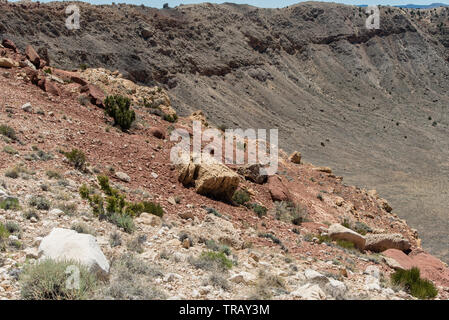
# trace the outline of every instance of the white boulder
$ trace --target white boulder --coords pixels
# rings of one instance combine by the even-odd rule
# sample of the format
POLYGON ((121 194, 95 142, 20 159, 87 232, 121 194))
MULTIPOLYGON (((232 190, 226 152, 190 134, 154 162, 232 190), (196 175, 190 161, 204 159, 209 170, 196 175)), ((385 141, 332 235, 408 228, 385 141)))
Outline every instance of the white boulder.
POLYGON ((105 274, 109 273, 109 263, 100 248, 96 240, 96 238, 91 235, 78 233, 76 231, 62 228, 55 228, 50 233, 50 234, 43 238, 38 249, 41 259, 45 259, 49 258, 55 260, 73 260, 88 267, 93 272, 99 272, 105 274))
POLYGON ((308 283, 291 292, 292 297, 299 298, 305 300, 322 300, 326 299, 326 295, 325 294, 318 284, 314 284, 308 283))

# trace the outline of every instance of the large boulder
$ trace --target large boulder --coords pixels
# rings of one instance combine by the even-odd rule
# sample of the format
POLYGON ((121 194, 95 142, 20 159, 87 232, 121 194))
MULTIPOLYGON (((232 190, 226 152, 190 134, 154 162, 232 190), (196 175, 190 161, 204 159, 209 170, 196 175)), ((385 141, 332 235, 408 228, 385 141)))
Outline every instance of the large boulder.
POLYGON ((201 223, 189 230, 197 241, 201 243, 205 243, 206 241, 213 240, 217 243, 227 245, 237 250, 241 250, 244 243, 239 232, 235 228, 233 224, 229 221, 221 217, 218 217, 213 214, 208 214, 201 223))
POLYGON ((200 194, 226 200, 231 200, 234 193, 238 187, 239 183, 239 176, 233 171, 223 164, 219 162, 212 157, 211 156, 203 155, 202 160, 196 163, 195 156, 190 157, 190 159, 186 159, 176 166, 179 173, 178 179, 185 186, 193 185, 197 193, 200 194))
POLYGON ((290 201, 292 200, 292 196, 288 189, 285 185, 280 177, 276 175, 268 177, 268 187, 271 197, 273 201, 290 201))
POLYGON ((40 88, 46 92, 56 96, 58 96, 61 94, 59 89, 57 86, 57 85, 47 78, 41 78, 38 82, 38 84, 37 84, 40 88))
POLYGON ((38 249, 41 259, 49 258, 55 260, 74 260, 88 267, 92 272, 106 275, 109 271, 109 264, 96 241, 96 238, 91 235, 78 233, 76 231, 62 228, 54 228, 50 234, 43 238, 38 249))
POLYGON ((14 52, 18 52, 17 48, 15 44, 12 40, 8 39, 3 39, 2 44, 5 48, 8 48, 14 51, 14 52))
POLYGON ((264 167, 260 164, 249 164, 238 168, 237 172, 242 175, 248 180, 259 184, 262 184, 266 182, 268 178, 267 174, 266 174, 260 171, 264 167))
POLYGON ((31 45, 28 45, 26 48, 25 53, 30 62, 37 68, 40 68, 41 66, 41 59, 37 52, 35 50, 31 45))
POLYGON ((10 68, 18 66, 18 63, 11 59, 10 58, 0 57, 0 67, 6 68, 10 68))
POLYGON ((401 234, 368 234, 365 238, 366 240, 365 249, 375 252, 382 252, 388 249, 397 249, 402 251, 406 251, 410 249, 411 245, 409 240, 405 239, 401 234))
POLYGON ((331 225, 328 230, 328 235, 331 239, 336 240, 343 240, 348 241, 354 243, 355 247, 356 247, 362 251, 365 247, 365 241, 366 243, 365 237, 356 232, 341 225, 336 223, 331 225))
POLYGON ((388 264, 394 268, 409 269, 413 267, 418 267, 422 277, 432 281, 438 286, 449 287, 449 268, 438 259, 420 249, 414 250, 408 255, 401 251, 396 249, 389 249, 381 253, 386 257, 388 264))
POLYGON ((74 82, 79 84, 83 86, 88 84, 87 80, 82 79, 79 73, 75 72, 68 71, 55 68, 52 68, 52 74, 67 82, 74 82))
POLYGON ((91 103, 97 106, 102 107, 104 106, 105 95, 101 88, 95 85, 91 84, 88 84, 81 87, 80 92, 82 93, 86 93, 90 99, 91 103))

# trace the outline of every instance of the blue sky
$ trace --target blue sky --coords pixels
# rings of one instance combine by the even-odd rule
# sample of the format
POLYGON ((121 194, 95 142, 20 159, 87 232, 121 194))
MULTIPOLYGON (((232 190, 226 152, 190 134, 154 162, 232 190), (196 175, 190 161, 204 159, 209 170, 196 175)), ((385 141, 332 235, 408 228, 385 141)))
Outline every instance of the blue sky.
MULTIPOLYGON (((285 7, 303 1, 295 0, 225 0, 217 1, 211 0, 207 1, 195 0, 116 0, 117 3, 144 4, 151 7, 161 8, 164 3, 168 3, 172 7, 182 4, 188 4, 206 2, 218 3, 229 2, 244 4, 248 4, 260 7, 271 8, 285 7)), ((387 1, 383 0, 342 0, 344 1, 334 0, 335 1, 325 1, 330 2, 358 5, 357 4, 391 5, 406 4, 414 3, 412 4, 429 4, 437 2, 448 3, 448 1, 428 0, 393 0, 387 1)), ((94 4, 110 4, 113 0, 82 0, 94 4)), ((49 2, 49 0, 40 0, 40 2, 49 2)))

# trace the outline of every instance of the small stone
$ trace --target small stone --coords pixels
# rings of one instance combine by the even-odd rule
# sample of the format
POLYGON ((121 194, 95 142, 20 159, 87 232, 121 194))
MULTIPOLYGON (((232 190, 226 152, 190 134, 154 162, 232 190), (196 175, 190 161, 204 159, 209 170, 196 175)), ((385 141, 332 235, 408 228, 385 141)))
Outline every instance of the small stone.
POLYGON ((192 220, 194 219, 194 215, 193 212, 189 211, 185 211, 187 212, 179 212, 178 215, 180 217, 183 219, 192 219, 192 220))
POLYGON ((30 220, 30 222, 35 223, 39 222, 37 221, 39 220, 35 217, 31 217, 30 220))
POLYGON ((161 218, 155 215, 144 212, 136 219, 136 222, 141 223, 147 225, 154 226, 158 226, 162 224, 161 218))
POLYGON ((52 215, 58 216, 59 217, 64 215, 64 212, 61 210, 56 208, 51 210, 50 210, 49 214, 52 215))
POLYGON ((199 298, 200 296, 200 294, 198 290, 194 289, 192 292, 192 298, 199 298))
POLYGON ((190 240, 187 238, 183 240, 182 245, 183 248, 188 249, 190 248, 190 240))
POLYGON ((157 179, 158 177, 158 175, 154 172, 152 172, 151 175, 154 179, 157 179))
POLYGON ((24 103, 26 104, 22 105, 21 109, 26 112, 30 112, 32 111, 32 107, 31 103, 27 102, 29 103, 24 103))
POLYGON ((116 174, 115 174, 117 178, 124 182, 128 182, 128 184, 131 180, 131 178, 126 173, 122 172, 118 171, 120 172, 116 172, 116 174))

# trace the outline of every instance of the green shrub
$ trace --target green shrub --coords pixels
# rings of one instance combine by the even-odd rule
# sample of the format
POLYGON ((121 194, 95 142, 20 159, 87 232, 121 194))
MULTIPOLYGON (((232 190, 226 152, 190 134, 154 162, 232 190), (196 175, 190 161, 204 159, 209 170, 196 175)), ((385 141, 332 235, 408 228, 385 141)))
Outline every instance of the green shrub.
POLYGON ((19 177, 20 171, 18 167, 14 167, 14 168, 9 169, 5 172, 5 176, 12 179, 17 179, 19 177))
POLYGON ((213 208, 205 208, 205 209, 208 214, 212 214, 218 217, 222 217, 224 216, 215 209, 213 208))
POLYGON ((161 206, 152 202, 143 201, 134 203, 126 201, 126 196, 120 193, 118 189, 112 188, 109 183, 109 177, 102 175, 96 176, 101 189, 106 195, 104 199, 102 195, 94 193, 94 191, 84 184, 79 189, 79 191, 81 198, 88 200, 94 214, 100 218, 106 218, 109 222, 113 223, 122 228, 127 232, 131 233, 135 228, 132 218, 139 215, 143 212, 150 213, 162 217, 164 212, 161 206))
POLYGON ((275 214, 275 218, 278 220, 296 225, 300 225, 304 222, 308 221, 308 213, 307 208, 299 205, 296 205, 292 202, 288 202, 283 201, 279 202, 276 202, 274 208, 275 214))
POLYGON ((234 194, 232 198, 233 202, 239 205, 245 205, 250 199, 250 194, 245 190, 237 190, 234 194))
POLYGON ((60 179, 62 178, 62 174, 60 172, 52 170, 47 170, 46 173, 47 177, 51 179, 60 179))
POLYGON ((18 154, 18 151, 13 148, 14 147, 9 146, 5 146, 3 149, 4 152, 12 155, 18 154))
POLYGON ((144 211, 155 215, 161 217, 163 216, 164 212, 162 207, 158 204, 151 202, 147 202, 145 201, 143 202, 144 206, 144 211))
POLYGON ((0 222, 0 252, 6 250, 6 241, 8 238, 10 234, 6 227, 0 222))
POLYGON ((50 259, 47 259, 32 265, 26 265, 20 276, 21 292, 22 298, 26 300, 77 300, 88 299, 91 295, 96 286, 97 281, 95 277, 85 266, 73 261, 58 262, 50 259), (72 272, 73 265, 79 269, 79 288, 70 289, 71 282, 69 278, 72 272))
POLYGON ((105 194, 110 196, 113 195, 113 190, 110 185, 109 183, 109 179, 107 176, 103 175, 98 175, 97 178, 99 184, 101 189, 105 194))
POLYGON ((79 193, 82 199, 88 200, 90 196, 90 191, 86 184, 83 184, 79 189, 79 193))
POLYGON ((38 215, 35 210, 31 209, 32 210, 28 210, 23 213, 23 217, 28 220, 29 220, 34 217, 34 218, 38 220, 40 219, 38 215))
POLYGON ((0 209, 7 210, 11 210, 15 211, 20 210, 21 206, 20 208, 19 202, 17 198, 7 198, 7 199, 0 201, 0 209))
POLYGON ((124 231, 128 233, 132 233, 134 231, 135 227, 132 217, 131 217, 127 215, 117 213, 113 213, 109 218, 109 221, 114 224, 121 228, 123 228, 124 231))
POLYGON ((8 232, 12 234, 15 233, 19 233, 21 229, 20 230, 20 226, 16 223, 12 221, 6 221, 6 224, 5 222, 4 226, 8 231, 8 232))
POLYGON ((121 246, 120 245, 122 244, 121 237, 120 233, 115 231, 110 236, 110 243, 111 247, 121 246))
POLYGON ((349 241, 344 240, 340 240, 340 239, 336 241, 337 245, 343 248, 351 250, 355 249, 355 247, 354 243, 349 241))
POLYGON ((105 110, 106 114, 110 116, 114 119, 114 125, 118 125, 122 131, 127 131, 131 126, 136 117, 135 112, 130 109, 131 100, 129 98, 118 95, 113 96, 109 96, 104 100, 105 110))
POLYGON ((49 210, 51 206, 50 201, 45 198, 46 197, 40 196, 32 196, 30 200, 29 201, 29 205, 39 210, 49 210))
POLYGON ((163 274, 159 269, 148 264, 144 261, 130 254, 124 254, 114 261, 111 269, 110 280, 105 287, 100 290, 96 298, 104 300, 106 299, 129 300, 146 300, 167 299, 167 295, 159 288, 153 278, 159 278, 163 276, 163 274))
POLYGON ((64 212, 65 215, 71 216, 75 215, 77 212, 77 205, 74 203, 60 203, 56 205, 56 209, 57 208, 64 212))
POLYGON ((273 294, 277 294, 275 295, 286 293, 286 284, 284 280, 280 276, 267 272, 263 270, 260 270, 256 284, 253 288, 253 291, 249 298, 251 300, 261 300, 272 299, 273 294))
POLYGON ((3 240, 7 239, 9 237, 10 233, 7 228, 4 224, 0 222, 0 241, 3 240))
POLYGON ((225 254, 226 256, 230 256, 231 254, 232 253, 230 248, 226 245, 222 245, 218 244, 212 239, 205 241, 205 243, 207 248, 213 251, 221 252, 225 254))
POLYGON ((169 115, 171 114, 164 114, 163 119, 163 120, 167 121, 171 123, 175 123, 178 119, 178 118, 177 114, 169 115))
POLYGON ((332 239, 327 235, 318 235, 318 243, 332 243, 332 239))
POLYGON ((267 238, 273 241, 273 243, 278 244, 282 244, 281 240, 279 239, 274 235, 270 233, 259 233, 258 236, 262 238, 267 238))
POLYGON ((18 140, 16 134, 15 130, 11 127, 7 125, 2 125, 4 124, 0 125, 0 134, 9 138, 13 140, 18 140))
POLYGON ((231 260, 227 258, 225 254, 222 252, 206 251, 208 252, 202 252, 198 258, 194 259, 190 259, 190 263, 196 267, 200 269, 211 270, 209 271, 218 270, 227 270, 232 268, 233 264, 231 260))
POLYGON ((341 224, 343 226, 349 229, 351 229, 351 224, 350 222, 346 217, 341 224))
POLYGON ((341 224, 345 227, 354 231, 362 235, 366 235, 368 233, 372 232, 372 230, 369 226, 362 222, 358 221, 354 223, 349 220, 348 218, 344 218, 343 222, 341 224))
POLYGON ((133 239, 127 243, 127 248, 129 251, 133 251, 140 254, 144 252, 143 244, 147 241, 147 236, 145 235, 141 235, 133 239))
POLYGON ((80 150, 76 149, 72 149, 72 151, 63 153, 71 165, 72 164, 76 169, 80 170, 83 170, 85 166, 86 158, 85 154, 80 150))
POLYGON ((252 206, 254 211, 258 216, 260 218, 266 215, 267 213, 267 208, 263 206, 256 203, 255 202, 252 206))
POLYGON ((205 282, 204 280, 204 285, 209 285, 209 284, 215 287, 220 288, 226 291, 230 290, 230 286, 226 276, 217 271, 211 273, 205 282))
POLYGON ((422 299, 430 299, 436 297, 438 293, 438 291, 432 282, 426 279, 422 279, 420 276, 420 270, 414 266, 413 268, 408 270, 399 269, 395 273, 391 274, 391 280, 393 284, 397 285, 402 287, 413 296, 422 299))
POLYGON ((21 241, 14 239, 15 240, 10 240, 9 242, 9 246, 10 246, 16 249, 20 249, 19 250, 23 248, 23 245, 21 241))
POLYGON ((367 233, 371 233, 372 231, 372 230, 369 226, 362 222, 357 221, 354 226, 354 229, 352 229, 362 235, 366 235, 367 233))
POLYGON ((94 229, 90 227, 83 223, 74 223, 76 224, 72 225, 71 229, 79 233, 86 234, 90 234, 94 236, 96 235, 96 233, 94 229))
POLYGON ((33 148, 34 152, 25 156, 25 159, 29 161, 39 161, 37 160, 47 161, 53 159, 53 154, 50 152, 46 152, 42 150, 35 146, 31 147, 33 148))

